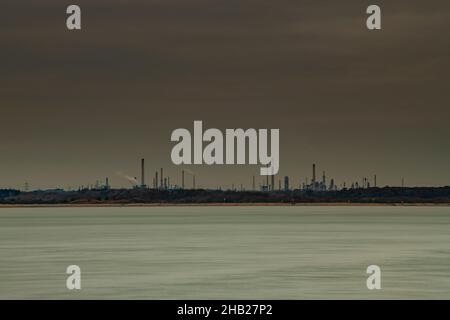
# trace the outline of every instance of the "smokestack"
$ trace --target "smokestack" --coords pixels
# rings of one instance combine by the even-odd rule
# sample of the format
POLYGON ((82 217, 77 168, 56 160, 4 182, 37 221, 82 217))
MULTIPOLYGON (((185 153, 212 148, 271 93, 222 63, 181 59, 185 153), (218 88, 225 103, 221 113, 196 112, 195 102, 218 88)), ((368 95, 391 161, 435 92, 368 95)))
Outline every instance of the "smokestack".
POLYGON ((374 175, 374 187, 377 187, 377 177, 378 176, 374 175))
POLYGON ((317 165, 313 164, 313 173, 312 180, 312 184, 315 184, 316 180, 316 166, 317 165))
POLYGON ((252 183, 252 190, 255 191, 255 176, 253 176, 252 183))
POLYGON ((143 157, 141 160, 141 187, 144 188, 145 186, 145 161, 143 157))
POLYGON ((186 188, 185 187, 185 173, 183 169, 182 171, 182 189, 186 188))
POLYGON ((155 176, 155 187, 157 190, 158 186, 158 180, 159 182, 158 177, 158 171, 156 171, 155 176))
POLYGON ((289 178, 290 177, 286 176, 284 178, 284 191, 289 191, 289 178))
POLYGON ((163 182, 164 178, 163 177, 163 168, 161 168, 160 171, 160 187, 162 188, 164 187, 163 182))

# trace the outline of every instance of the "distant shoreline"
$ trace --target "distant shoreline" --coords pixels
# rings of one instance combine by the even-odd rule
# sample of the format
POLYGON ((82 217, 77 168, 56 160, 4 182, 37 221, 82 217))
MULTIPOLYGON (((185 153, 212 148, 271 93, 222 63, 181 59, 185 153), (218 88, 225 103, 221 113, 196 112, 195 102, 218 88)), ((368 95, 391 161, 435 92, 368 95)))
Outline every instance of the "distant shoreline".
POLYGON ((450 203, 345 203, 341 202, 327 203, 316 203, 312 202, 313 203, 234 203, 91 203, 69 204, 0 204, 0 209, 5 208, 30 208, 75 207, 155 207, 265 207, 269 206, 272 207, 313 206, 339 206, 343 207, 348 206, 402 206, 409 207, 413 206, 432 207, 450 207, 450 203))
POLYGON ((298 190, 272 191, 245 191, 190 189, 176 189, 172 190, 139 188, 127 189, 84 189, 76 191, 52 190, 45 190, 26 192, 18 190, 0 189, 0 208, 5 206, 16 207, 81 207, 130 207, 137 206, 141 207, 168 206, 270 206, 403 206, 450 206, 450 186, 445 187, 415 187, 409 188, 393 187, 348 189, 329 191, 298 190))

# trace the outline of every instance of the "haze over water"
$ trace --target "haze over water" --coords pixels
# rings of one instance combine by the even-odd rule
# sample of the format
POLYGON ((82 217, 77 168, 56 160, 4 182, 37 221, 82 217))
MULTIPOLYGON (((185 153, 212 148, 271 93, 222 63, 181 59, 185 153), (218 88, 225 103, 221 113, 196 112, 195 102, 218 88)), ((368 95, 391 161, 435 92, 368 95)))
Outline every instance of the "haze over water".
POLYGON ((0 208, 0 299, 20 298, 57 299, 61 298, 88 299, 94 298, 141 299, 260 299, 349 298, 374 299, 387 298, 450 298, 450 207, 376 206, 212 207, 174 207, 0 208), (81 266, 82 290, 66 290, 66 267, 73 264, 81 266), (373 264, 380 266, 382 274, 382 289, 370 291, 366 286, 366 267, 373 264))

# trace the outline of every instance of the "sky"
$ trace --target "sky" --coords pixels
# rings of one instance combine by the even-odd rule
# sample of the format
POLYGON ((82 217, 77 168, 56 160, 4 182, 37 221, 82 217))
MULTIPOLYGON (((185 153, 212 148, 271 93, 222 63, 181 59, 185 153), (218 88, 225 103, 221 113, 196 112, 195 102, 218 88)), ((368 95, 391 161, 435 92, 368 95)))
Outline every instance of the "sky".
POLYGON ((205 187, 251 185, 253 174, 260 184, 259 165, 221 166, 196 165, 180 167, 171 163, 171 132, 179 127, 193 130, 193 120, 202 120, 204 128, 280 128, 280 169, 278 179, 288 174, 294 187, 311 178, 311 164, 316 163, 319 177, 326 170, 327 179, 334 178, 338 185, 378 175, 378 185, 400 185, 403 176, 407 186, 435 186, 450 185, 450 39, 450 4, 448 0, 348 1, 226 0, 79 0, 72 3, 56 0, 2 0, 0 14, 0 187, 23 188, 26 181, 31 188, 76 187, 109 179, 113 187, 129 187, 125 175, 140 177, 140 158, 146 158, 147 183, 151 183, 149 175, 163 166, 173 183, 180 183, 183 168, 197 175, 197 186, 205 187), (69 31, 66 27, 66 6, 77 3, 82 9, 82 31, 69 31), (366 28, 366 8, 371 4, 380 5, 382 12, 382 30, 370 31, 366 28))

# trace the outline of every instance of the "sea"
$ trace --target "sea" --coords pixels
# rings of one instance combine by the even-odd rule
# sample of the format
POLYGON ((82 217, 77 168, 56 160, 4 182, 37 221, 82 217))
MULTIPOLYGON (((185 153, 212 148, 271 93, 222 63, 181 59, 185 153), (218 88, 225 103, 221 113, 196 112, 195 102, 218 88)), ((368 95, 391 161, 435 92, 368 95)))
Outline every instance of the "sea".
POLYGON ((28 207, 0 208, 0 299, 450 299, 450 206, 324 206, 151 206, 129 207, 28 207), (76 265, 79 269, 80 289, 70 289, 68 267, 76 265), (379 289, 368 286, 368 278, 372 276, 369 266, 379 267, 379 289))

